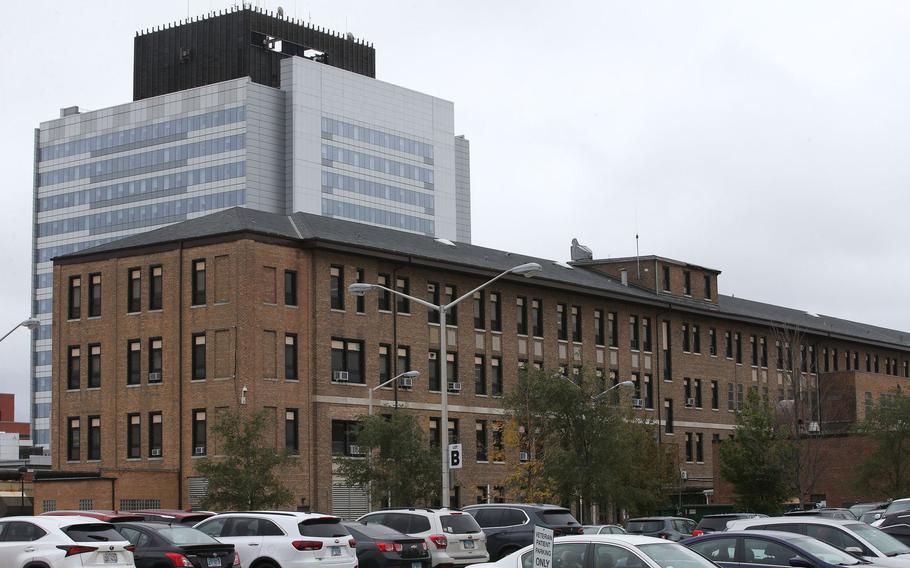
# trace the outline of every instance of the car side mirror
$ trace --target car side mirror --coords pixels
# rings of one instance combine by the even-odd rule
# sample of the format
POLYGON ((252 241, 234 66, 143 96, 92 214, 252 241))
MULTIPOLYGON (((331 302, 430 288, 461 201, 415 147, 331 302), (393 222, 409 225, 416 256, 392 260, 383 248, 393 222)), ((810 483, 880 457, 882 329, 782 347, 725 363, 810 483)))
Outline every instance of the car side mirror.
POLYGON ((813 563, 806 559, 801 557, 794 557, 789 560, 789 566, 796 568, 816 568, 813 563))
POLYGON ((862 556, 863 552, 861 548, 853 546, 849 547, 847 547, 843 550, 848 553, 857 556, 862 556))

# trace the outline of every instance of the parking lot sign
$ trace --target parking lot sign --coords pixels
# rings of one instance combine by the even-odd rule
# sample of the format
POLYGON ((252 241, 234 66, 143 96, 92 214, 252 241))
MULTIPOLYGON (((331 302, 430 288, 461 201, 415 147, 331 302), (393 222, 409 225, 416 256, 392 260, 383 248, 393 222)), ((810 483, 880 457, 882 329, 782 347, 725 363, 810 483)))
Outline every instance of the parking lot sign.
POLYGON ((459 469, 463 467, 462 460, 462 444, 451 444, 448 446, 449 454, 449 469, 459 469))
POLYGON ((538 526, 535 526, 534 532, 533 553, 533 568, 552 568, 553 548, 554 535, 553 530, 538 526))

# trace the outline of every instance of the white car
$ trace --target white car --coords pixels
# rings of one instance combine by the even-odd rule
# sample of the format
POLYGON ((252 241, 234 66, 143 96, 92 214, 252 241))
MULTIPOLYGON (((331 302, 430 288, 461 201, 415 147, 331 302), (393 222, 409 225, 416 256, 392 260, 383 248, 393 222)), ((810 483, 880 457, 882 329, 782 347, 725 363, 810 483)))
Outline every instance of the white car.
POLYGON ((424 538, 430 551, 433 568, 440 565, 461 566, 488 562, 489 556, 486 546, 486 536, 474 518, 467 512, 445 509, 401 508, 403 509, 388 509, 367 514, 357 520, 369 524, 380 524, 411 536, 424 538))
POLYGON ((789 532, 810 536, 837 548, 880 566, 892 568, 910 568, 910 548, 893 537, 874 527, 856 520, 852 521, 819 517, 790 516, 734 520, 728 523, 726 531, 757 530, 771 530, 789 532))
POLYGON ((87 517, 73 516, 22 516, 0 518, 0 565, 4 568, 80 568, 87 567, 134 568, 132 546, 114 528, 111 524, 87 517))
POLYGON ((195 528, 224 543, 234 544, 242 568, 300 568, 317 566, 327 568, 355 568, 357 564, 356 542, 337 517, 315 513, 269 511, 226 513, 215 515, 197 524, 195 528))
MULTIPOLYGON (((543 568, 717 568, 717 566, 697 553, 680 544, 664 539, 637 535, 597 534, 559 537, 554 538, 552 557, 552 565, 543 568)), ((534 568, 533 544, 504 557, 497 562, 477 565, 471 568, 534 568)))

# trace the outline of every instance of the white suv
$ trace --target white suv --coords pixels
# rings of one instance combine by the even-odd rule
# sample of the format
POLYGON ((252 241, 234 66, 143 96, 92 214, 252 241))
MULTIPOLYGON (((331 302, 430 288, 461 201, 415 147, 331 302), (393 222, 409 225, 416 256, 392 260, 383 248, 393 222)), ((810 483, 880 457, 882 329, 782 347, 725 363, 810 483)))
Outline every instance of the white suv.
POLYGON ((114 528, 111 524, 87 517, 73 516, 23 516, 0 518, 0 565, 4 568, 30 568, 34 567, 69 568, 97 567, 118 568, 134 567, 132 547, 114 528))
POLYGON ((338 517, 311 513, 267 511, 226 513, 213 516, 197 524, 195 528, 224 543, 234 544, 242 568, 298 568, 318 566, 328 568, 357 568, 356 543, 338 517))
POLYGON ((358 522, 380 524, 409 535, 424 538, 430 551, 433 567, 462 566, 489 561, 489 555, 486 548, 486 536, 473 517, 467 512, 445 509, 426 509, 408 508, 406 509, 388 509, 367 514, 358 519, 358 522))

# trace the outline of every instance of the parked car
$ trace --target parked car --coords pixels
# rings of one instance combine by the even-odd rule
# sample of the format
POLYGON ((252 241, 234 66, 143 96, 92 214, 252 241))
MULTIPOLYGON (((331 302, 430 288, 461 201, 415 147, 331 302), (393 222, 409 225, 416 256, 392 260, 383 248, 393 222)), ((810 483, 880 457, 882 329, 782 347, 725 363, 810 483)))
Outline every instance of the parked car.
POLYGON ((63 510, 59 511, 42 512, 39 516, 78 516, 87 517, 102 521, 111 523, 124 522, 138 522, 144 520, 143 516, 130 512, 124 512, 113 510, 63 510))
POLYGON ((897 499, 891 502, 885 509, 883 516, 886 516, 906 511, 910 511, 910 498, 903 498, 901 499, 897 499))
POLYGON ((242 568, 267 568, 317 566, 328 568, 354 568, 357 564, 356 543, 338 517, 314 513, 268 511, 217 514, 199 523, 195 528, 222 542, 234 545, 242 568))
POLYGON ((136 568, 156 568, 169 565, 188 568, 228 568, 240 565, 239 557, 235 552, 233 544, 222 543, 194 528, 177 524, 171 525, 158 522, 146 522, 144 523, 118 523, 114 528, 134 547, 134 559, 136 568))
MULTIPOLYGON (((714 564, 695 552, 677 543, 662 539, 637 535, 577 535, 554 538, 552 568, 647 568, 717 568, 714 564)), ((533 546, 527 546, 495 562, 477 565, 471 568, 533 568, 533 546)))
POLYGON ((153 521, 193 526, 206 519, 216 514, 214 512, 202 511, 189 511, 177 509, 146 509, 130 511, 132 514, 141 516, 147 521, 153 521))
POLYGON ((647 517, 643 518, 629 519, 625 524, 625 528, 628 533, 655 537, 678 542, 691 536, 697 524, 691 519, 678 517, 647 517))
POLYGON ((81 568, 85 567, 130 568, 134 567, 132 547, 114 528, 111 524, 82 516, 56 516, 32 516, 8 517, 0 519, 0 565, 4 568, 81 568))
POLYGON ((444 509, 431 509, 404 508, 400 509, 389 509, 370 513, 361 517, 358 522, 383 525, 410 536, 423 538, 430 552, 433 566, 445 565, 464 566, 489 560, 484 532, 471 515, 467 512, 444 509))
POLYGON ((788 566, 800 568, 840 568, 844 566, 867 565, 863 560, 816 539, 794 533, 758 530, 759 531, 739 531, 717 532, 687 539, 681 543, 724 568, 748 568, 752 566, 788 566))
POLYGON ((859 520, 865 523, 870 525, 879 520, 883 517, 884 513, 884 509, 878 509, 869 511, 860 516, 859 520))
POLYGON ((582 527, 583 534, 628 534, 620 525, 610 525, 586 525, 582 527))
POLYGON ((874 510, 884 509, 890 504, 887 502, 868 502, 866 503, 858 503, 849 507, 850 512, 858 519, 859 519, 865 514, 874 510))
POLYGON ((893 537, 905 545, 910 546, 910 525, 906 524, 901 524, 899 525, 893 525, 881 528, 881 530, 893 537))
POLYGON ((359 568, 431 568, 431 557, 425 540, 419 537, 412 537, 383 525, 354 522, 343 524, 355 539, 359 568))
POLYGON ((485 504, 468 506, 463 509, 472 514, 486 535, 488 550, 490 554, 490 560, 494 561, 532 543, 534 527, 539 526, 552 529, 555 537, 582 533, 582 527, 569 510, 559 506, 543 504, 504 504, 485 504))
POLYGON ((858 521, 847 521, 814 516, 794 517, 773 517, 762 519, 737 520, 728 524, 727 531, 752 530, 770 530, 797 533, 815 538, 844 551, 881 566, 896 568, 910 568, 910 548, 894 538, 876 528, 858 521))
POLYGON ((848 520, 857 520, 857 518, 849 509, 841 508, 818 508, 814 509, 789 511, 784 516, 816 516, 835 519, 848 520))
POLYGON ((694 531, 692 531, 692 536, 698 536, 709 533, 719 531, 723 531, 726 527, 729 521, 740 519, 746 519, 760 517, 768 517, 766 515, 751 513, 727 513, 721 514, 706 515, 698 522, 694 531))

